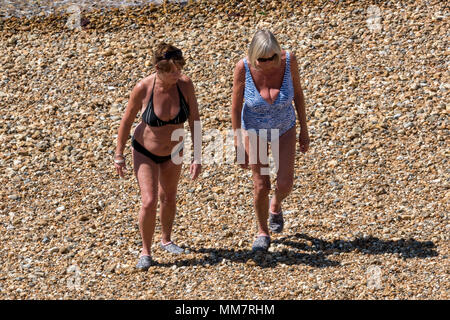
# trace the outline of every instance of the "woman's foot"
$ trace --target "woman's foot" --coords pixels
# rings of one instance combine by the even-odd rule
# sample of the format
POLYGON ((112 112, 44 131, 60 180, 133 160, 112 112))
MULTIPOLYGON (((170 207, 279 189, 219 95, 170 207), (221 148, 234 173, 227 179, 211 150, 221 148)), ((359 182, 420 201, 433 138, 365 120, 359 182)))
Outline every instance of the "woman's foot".
POLYGON ((283 213, 280 206, 279 212, 278 213, 272 212, 269 208, 269 228, 272 232, 277 233, 281 233, 283 229, 284 225, 284 222, 283 213))
POLYGON ((269 212, 269 228, 272 232, 277 233, 281 233, 283 229, 284 225, 284 220, 282 211, 279 213, 274 214, 276 213, 269 212))
POLYGON ((142 255, 144 256, 141 256, 136 266, 136 268, 142 271, 147 271, 151 265, 152 265, 153 261, 151 257, 147 255, 142 255))
POLYGON ((252 250, 253 252, 262 251, 267 252, 271 242, 269 236, 265 236, 261 235, 257 237, 252 246, 252 250))
POLYGON ((175 254, 179 254, 184 253, 184 249, 183 249, 180 247, 171 242, 169 242, 165 244, 162 241, 160 245, 161 247, 161 248, 171 253, 175 254))

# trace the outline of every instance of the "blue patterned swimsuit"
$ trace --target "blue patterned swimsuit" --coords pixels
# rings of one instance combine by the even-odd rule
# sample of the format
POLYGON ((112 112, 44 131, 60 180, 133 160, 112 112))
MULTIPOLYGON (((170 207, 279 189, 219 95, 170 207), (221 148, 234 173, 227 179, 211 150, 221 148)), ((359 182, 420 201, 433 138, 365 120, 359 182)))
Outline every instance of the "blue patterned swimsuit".
POLYGON ((241 116, 242 127, 246 130, 254 129, 260 135, 259 129, 267 129, 267 141, 275 140, 294 126, 296 122, 296 115, 292 103, 294 96, 294 92, 290 69, 290 54, 286 51, 286 64, 284 76, 280 91, 276 99, 273 104, 269 104, 260 94, 255 85, 249 69, 248 62, 244 59, 246 74, 245 78, 244 103, 241 116), (270 129, 278 129, 278 136, 272 137, 270 129))

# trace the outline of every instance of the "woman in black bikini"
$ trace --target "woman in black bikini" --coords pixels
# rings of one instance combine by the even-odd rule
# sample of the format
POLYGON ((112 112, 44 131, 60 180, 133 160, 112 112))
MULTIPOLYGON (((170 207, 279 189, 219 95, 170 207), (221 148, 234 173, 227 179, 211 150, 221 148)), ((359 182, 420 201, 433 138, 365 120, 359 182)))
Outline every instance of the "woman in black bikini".
MULTIPOLYGON (((176 194, 182 166, 179 160, 183 153, 183 142, 177 141, 172 141, 171 137, 175 130, 183 130, 185 121, 189 122, 194 149, 198 148, 196 141, 201 139, 195 137, 194 123, 200 125, 198 107, 193 84, 189 78, 180 72, 185 63, 181 50, 169 44, 161 43, 154 53, 153 62, 155 66, 156 72, 140 81, 131 92, 130 98, 119 128, 114 163, 118 174, 123 178, 126 169, 123 151, 134 120, 138 112, 142 110, 142 122, 136 127, 132 140, 133 151, 134 171, 138 181, 141 193, 142 205, 139 215, 139 227, 142 239, 142 252, 136 268, 146 271, 152 263, 151 254, 151 246, 155 227, 158 198, 160 202, 160 219, 162 228, 161 247, 166 250, 173 253, 182 253, 183 249, 174 244, 171 240, 171 233, 176 210, 176 194)), ((195 160, 190 167, 191 179, 196 179, 200 173, 201 165, 195 160)))

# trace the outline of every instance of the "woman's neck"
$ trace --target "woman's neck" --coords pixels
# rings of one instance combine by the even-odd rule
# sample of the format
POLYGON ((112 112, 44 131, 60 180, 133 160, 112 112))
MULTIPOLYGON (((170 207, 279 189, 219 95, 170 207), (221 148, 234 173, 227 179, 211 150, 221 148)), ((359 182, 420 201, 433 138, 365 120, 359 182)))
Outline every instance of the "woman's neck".
POLYGON ((162 90, 163 92, 167 92, 171 90, 176 84, 176 82, 169 82, 162 80, 156 73, 156 77, 155 82, 156 80, 158 85, 162 90))
POLYGON ((266 69, 258 68, 257 70, 263 74, 265 76, 271 76, 275 73, 277 72, 278 67, 274 66, 275 67, 271 67, 266 69))

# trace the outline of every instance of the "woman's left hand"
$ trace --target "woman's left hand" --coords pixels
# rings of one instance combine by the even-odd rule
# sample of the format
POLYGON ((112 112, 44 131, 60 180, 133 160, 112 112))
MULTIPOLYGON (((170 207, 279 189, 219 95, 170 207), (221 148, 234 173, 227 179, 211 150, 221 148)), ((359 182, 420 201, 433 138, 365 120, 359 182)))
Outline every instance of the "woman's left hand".
POLYGON ((300 144, 299 148, 302 153, 306 153, 308 151, 310 142, 309 135, 307 131, 301 131, 299 135, 299 144, 300 144))
POLYGON ((196 164, 198 163, 193 162, 190 167, 190 176, 192 180, 195 180, 199 175, 201 171, 201 164, 196 164))

